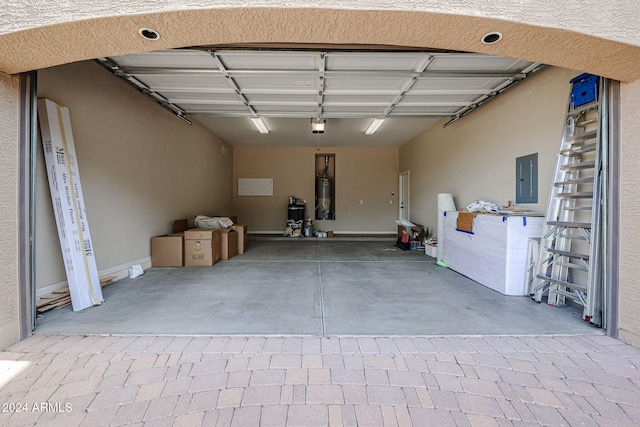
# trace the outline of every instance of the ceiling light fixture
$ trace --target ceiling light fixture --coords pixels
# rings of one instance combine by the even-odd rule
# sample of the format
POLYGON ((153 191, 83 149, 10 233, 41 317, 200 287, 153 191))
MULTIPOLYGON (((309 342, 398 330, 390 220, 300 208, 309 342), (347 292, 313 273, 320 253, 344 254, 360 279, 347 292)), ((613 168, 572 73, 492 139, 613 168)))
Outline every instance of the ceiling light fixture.
POLYGON ((315 119, 311 119, 311 125, 312 133, 324 133, 325 129, 326 122, 325 119, 319 118, 315 119))
POLYGON ((375 133, 385 120, 386 119, 383 119, 375 118, 369 126, 365 131, 365 135, 371 135, 375 133))
POLYGON ((484 35, 481 40, 483 44, 494 44, 501 40, 503 36, 502 33, 498 32, 491 32, 484 35))
POLYGON ((148 28, 140 28, 139 30, 139 34, 144 38, 148 40, 155 41, 160 39, 160 34, 156 31, 152 29, 148 28))
POLYGON ((268 134, 269 130, 263 120, 259 117, 252 117, 251 120, 252 121, 254 125, 261 134, 268 134))

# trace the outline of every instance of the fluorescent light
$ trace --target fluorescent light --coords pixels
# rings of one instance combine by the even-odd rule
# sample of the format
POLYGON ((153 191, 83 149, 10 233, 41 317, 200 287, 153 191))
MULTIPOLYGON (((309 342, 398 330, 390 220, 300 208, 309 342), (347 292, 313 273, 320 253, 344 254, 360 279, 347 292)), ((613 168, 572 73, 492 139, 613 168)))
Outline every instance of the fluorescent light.
POLYGON ((266 125, 262 119, 263 118, 257 117, 252 117, 251 120, 259 132, 259 133, 263 134, 267 134, 270 132, 269 131, 266 125))
POLYGON ((365 133, 367 135, 371 135, 375 133, 382 124, 383 123, 385 119, 377 119, 376 117, 366 130, 365 133))

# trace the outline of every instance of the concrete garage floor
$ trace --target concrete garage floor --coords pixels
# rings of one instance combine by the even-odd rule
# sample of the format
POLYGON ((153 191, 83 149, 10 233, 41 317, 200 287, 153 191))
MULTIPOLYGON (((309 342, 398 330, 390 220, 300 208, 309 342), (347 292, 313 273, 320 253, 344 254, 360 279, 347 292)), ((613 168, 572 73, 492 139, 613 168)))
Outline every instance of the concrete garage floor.
POLYGON ((138 278, 121 280, 104 288, 105 303, 82 312, 73 312, 70 307, 46 312, 37 322, 36 334, 52 334, 255 335, 328 335, 349 336, 492 335, 601 334, 602 330, 583 322, 576 307, 558 308, 535 303, 528 297, 504 296, 453 271, 435 265, 435 259, 416 251, 403 251, 395 247, 393 239, 345 240, 339 238, 329 239, 253 238, 247 252, 211 267, 151 268, 138 278))

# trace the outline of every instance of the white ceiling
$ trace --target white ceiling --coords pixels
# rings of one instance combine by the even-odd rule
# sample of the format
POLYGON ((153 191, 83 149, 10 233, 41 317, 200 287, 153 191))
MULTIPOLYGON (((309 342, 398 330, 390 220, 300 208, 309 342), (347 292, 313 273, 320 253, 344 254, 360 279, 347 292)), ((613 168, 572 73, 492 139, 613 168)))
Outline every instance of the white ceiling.
POLYGON ((396 146, 404 144, 440 120, 461 117, 540 69, 542 65, 525 61, 467 53, 398 51, 250 50, 176 49, 100 59, 101 64, 179 116, 200 122, 233 145, 294 146, 321 144, 325 146, 396 146), (310 120, 319 117, 326 119, 326 132, 320 135, 311 133, 310 120), (365 135, 364 131, 374 118, 384 118, 385 122, 374 135, 365 135), (250 117, 261 117, 269 129, 269 134, 260 134, 250 121, 250 117))

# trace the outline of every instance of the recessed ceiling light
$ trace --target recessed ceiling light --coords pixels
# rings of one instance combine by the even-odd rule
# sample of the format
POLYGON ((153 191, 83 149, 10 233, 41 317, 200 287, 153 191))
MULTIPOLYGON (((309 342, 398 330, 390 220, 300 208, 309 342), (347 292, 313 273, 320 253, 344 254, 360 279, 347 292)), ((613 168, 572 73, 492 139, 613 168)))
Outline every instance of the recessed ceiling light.
POLYGON ((160 34, 156 31, 152 29, 148 28, 140 28, 139 30, 139 34, 145 39, 154 41, 160 39, 160 34))
POLYGON ((498 32, 490 32, 483 36, 481 40, 483 44, 494 44, 501 40, 503 36, 502 33, 498 32))

